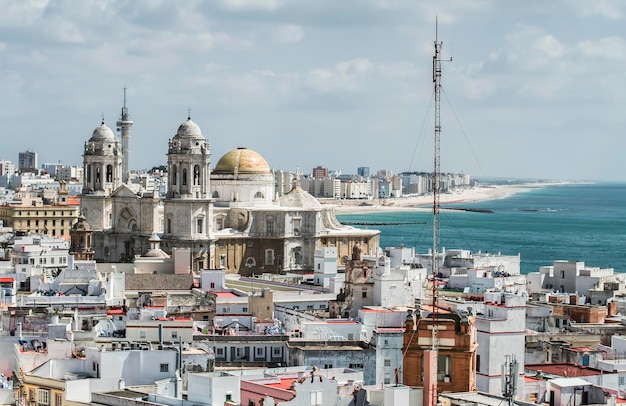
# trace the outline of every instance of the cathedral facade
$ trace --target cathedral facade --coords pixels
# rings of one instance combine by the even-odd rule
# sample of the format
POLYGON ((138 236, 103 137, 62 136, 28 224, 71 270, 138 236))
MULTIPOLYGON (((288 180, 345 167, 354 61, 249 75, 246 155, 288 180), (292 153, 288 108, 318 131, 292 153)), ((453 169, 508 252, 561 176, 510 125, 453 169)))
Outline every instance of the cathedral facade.
POLYGON ((167 190, 162 198, 157 191, 132 182, 128 173, 123 173, 123 168, 128 168, 128 155, 123 147, 127 145, 131 123, 125 105, 122 116, 122 143, 103 122, 85 144, 83 157, 84 173, 84 186, 81 198, 81 214, 88 222, 93 234, 94 259, 103 262, 128 262, 150 250, 150 238, 155 232, 161 237, 161 248, 170 255, 174 249, 186 248, 191 254, 191 271, 222 268, 227 272, 245 275, 313 270, 315 250, 325 247, 336 246, 340 265, 349 257, 354 245, 358 244, 366 252, 374 252, 379 246, 379 231, 358 229, 342 225, 337 221, 332 208, 324 207, 313 197, 301 188, 297 176, 289 193, 277 196, 273 171, 261 155, 247 148, 238 148, 223 155, 212 170, 209 142, 198 125, 189 118, 179 126, 175 135, 167 142, 167 190))

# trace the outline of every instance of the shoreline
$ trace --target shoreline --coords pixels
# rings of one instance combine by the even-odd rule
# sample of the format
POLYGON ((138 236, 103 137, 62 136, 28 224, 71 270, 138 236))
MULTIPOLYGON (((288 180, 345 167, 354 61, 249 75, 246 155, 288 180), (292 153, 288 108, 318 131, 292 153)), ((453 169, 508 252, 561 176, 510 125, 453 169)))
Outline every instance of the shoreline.
MULTIPOLYGON (((319 200, 324 207, 334 208, 335 213, 344 214, 358 214, 376 212, 424 211, 432 211, 433 197, 432 193, 425 195, 395 198, 364 200, 319 200)), ((449 193, 441 193, 440 198, 440 204, 450 204, 469 203, 501 199, 516 194, 540 188, 570 184, 570 182, 547 182, 545 183, 528 183, 512 185, 481 185, 463 189, 459 189, 449 193)))

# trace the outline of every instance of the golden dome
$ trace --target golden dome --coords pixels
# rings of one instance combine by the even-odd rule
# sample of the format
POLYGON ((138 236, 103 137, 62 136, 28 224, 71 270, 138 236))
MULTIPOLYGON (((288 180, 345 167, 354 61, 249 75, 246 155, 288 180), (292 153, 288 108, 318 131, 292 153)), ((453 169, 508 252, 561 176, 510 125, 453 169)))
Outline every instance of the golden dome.
POLYGON ((239 174, 269 174, 270 170, 269 166, 264 158, 258 153, 252 150, 245 148, 238 148, 225 154, 218 162, 213 172, 217 174, 235 174, 235 172, 239 174))

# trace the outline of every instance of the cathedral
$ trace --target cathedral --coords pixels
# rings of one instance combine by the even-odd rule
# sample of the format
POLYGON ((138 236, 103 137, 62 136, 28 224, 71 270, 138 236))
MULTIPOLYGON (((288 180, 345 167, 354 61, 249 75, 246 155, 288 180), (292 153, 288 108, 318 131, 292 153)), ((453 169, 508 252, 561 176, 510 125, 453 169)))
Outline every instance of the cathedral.
POLYGON ((85 144, 83 157, 84 175, 81 199, 81 214, 92 229, 93 258, 100 262, 129 262, 151 250, 151 237, 155 233, 159 236, 161 249, 170 256, 174 250, 183 249, 190 254, 191 272, 206 269, 221 269, 246 276, 264 273, 276 273, 313 270, 315 250, 335 246, 340 267, 349 257, 356 243, 367 253, 378 249, 380 232, 376 230, 362 230, 340 224, 331 208, 322 206, 315 198, 301 188, 297 173, 290 191, 282 196, 276 193, 274 173, 262 155, 250 149, 238 148, 224 154, 212 168, 209 142, 197 124, 188 117, 167 144, 167 171, 166 192, 162 197, 156 187, 149 187, 130 181, 128 148, 131 122, 125 103, 117 127, 121 134, 121 140, 102 122, 85 144))

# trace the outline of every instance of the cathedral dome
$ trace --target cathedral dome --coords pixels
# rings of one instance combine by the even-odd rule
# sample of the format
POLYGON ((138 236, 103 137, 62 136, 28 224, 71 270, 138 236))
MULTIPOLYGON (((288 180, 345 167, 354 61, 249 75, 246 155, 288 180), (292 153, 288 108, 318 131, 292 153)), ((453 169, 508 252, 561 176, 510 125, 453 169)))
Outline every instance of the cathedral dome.
POLYGON ((91 140, 96 141, 113 141, 115 140, 115 136, 112 130, 102 122, 100 126, 95 129, 92 135, 91 140))
POLYGON ((269 174, 270 170, 269 166, 264 158, 258 153, 252 150, 245 148, 238 148, 225 154, 218 162, 213 171, 213 173, 220 174, 269 174))
POLYGON ((189 138, 202 137, 201 129, 198 125, 189 118, 185 122, 180 125, 177 131, 176 138, 189 138))

